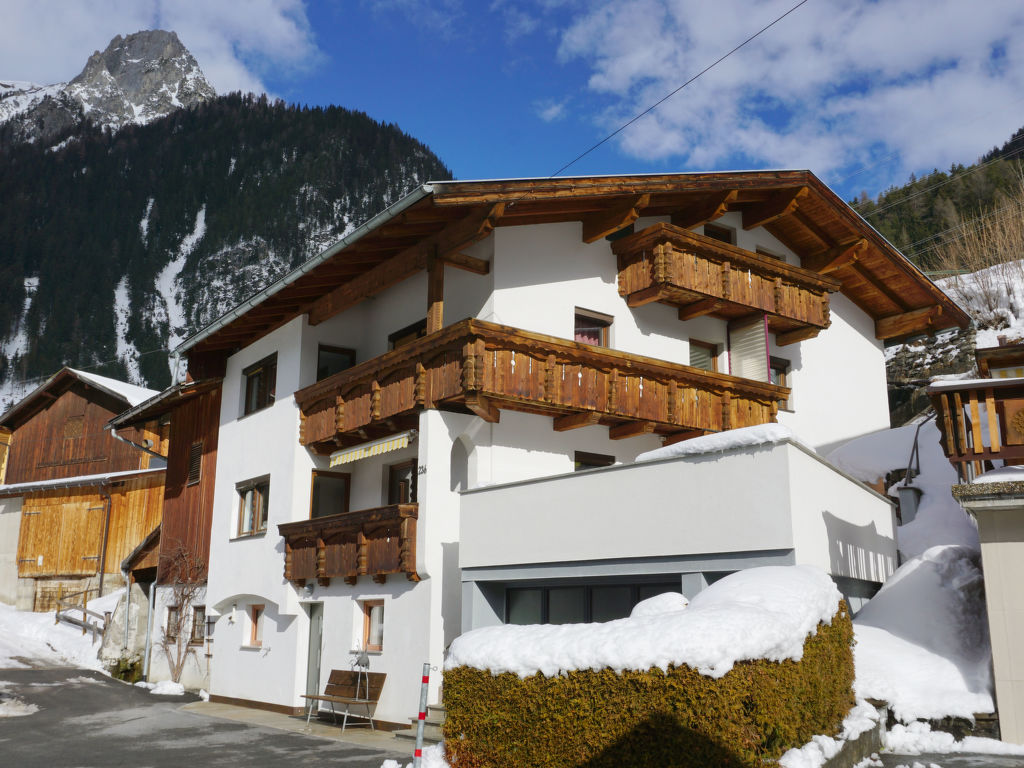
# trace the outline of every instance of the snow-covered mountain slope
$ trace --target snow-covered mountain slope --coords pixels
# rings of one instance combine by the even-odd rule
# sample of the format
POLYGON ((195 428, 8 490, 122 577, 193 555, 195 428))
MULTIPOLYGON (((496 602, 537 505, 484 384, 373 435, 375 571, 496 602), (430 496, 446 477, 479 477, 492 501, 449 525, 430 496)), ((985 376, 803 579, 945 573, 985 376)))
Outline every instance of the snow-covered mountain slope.
POLYGON ((7 124, 6 144, 26 142, 49 144, 85 121, 102 128, 118 129, 128 124, 143 124, 167 115, 177 108, 192 106, 215 97, 215 91, 206 80, 195 59, 172 31, 148 30, 113 39, 104 51, 96 51, 89 59, 81 73, 69 82, 45 85, 9 80, 0 81, 0 125, 7 124))

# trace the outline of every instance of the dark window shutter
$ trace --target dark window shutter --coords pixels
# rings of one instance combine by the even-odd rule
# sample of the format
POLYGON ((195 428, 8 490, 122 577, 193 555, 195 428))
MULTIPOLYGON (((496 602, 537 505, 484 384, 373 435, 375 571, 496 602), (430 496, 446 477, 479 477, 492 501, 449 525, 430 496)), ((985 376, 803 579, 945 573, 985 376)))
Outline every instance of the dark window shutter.
POLYGON ((189 451, 187 484, 194 484, 199 482, 201 477, 201 464, 203 448, 203 441, 198 441, 191 444, 189 451))

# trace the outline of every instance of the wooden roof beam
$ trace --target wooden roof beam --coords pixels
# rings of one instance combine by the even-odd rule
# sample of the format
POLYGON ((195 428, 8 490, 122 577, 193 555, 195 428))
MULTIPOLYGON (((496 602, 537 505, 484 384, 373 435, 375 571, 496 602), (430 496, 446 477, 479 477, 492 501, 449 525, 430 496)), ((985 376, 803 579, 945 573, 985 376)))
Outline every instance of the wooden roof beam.
POLYGON ((462 219, 451 223, 441 231, 406 249, 350 281, 340 286, 313 302, 309 310, 309 321, 311 325, 317 325, 369 297, 377 294, 425 268, 429 257, 435 255, 443 260, 450 254, 482 239, 492 232, 496 222, 504 212, 504 202, 474 212, 462 219))
POLYGON ((919 309, 878 319, 875 324, 876 338, 885 340, 902 336, 917 332, 923 332, 931 328, 936 320, 943 313, 943 307, 937 304, 919 309))
POLYGON ((641 210, 649 205, 650 199, 650 194, 642 194, 617 204, 609 210, 585 217, 582 221, 582 238, 585 243, 592 243, 608 235, 618 231, 632 224, 639 218, 641 210))
POLYGON ((884 280, 877 278, 866 269, 859 262, 854 262, 849 265, 852 270, 870 285, 874 287, 899 309, 905 311, 910 310, 910 306, 902 296, 887 285, 884 280))
POLYGON ((686 229, 691 229, 697 226, 702 225, 720 217, 728 211, 729 204, 735 201, 738 195, 738 190, 733 189, 708 194, 701 204, 683 209, 671 215, 671 224, 686 229))
POLYGON ((709 431, 704 429, 691 429, 684 431, 670 434, 663 437, 662 445, 667 446, 680 442, 709 434, 709 431))
POLYGON ((490 262, 486 260, 471 256, 457 251, 438 256, 438 260, 450 266, 479 275, 485 275, 489 273, 490 267, 490 262))
POLYGON ((587 412, 577 413, 559 417, 553 419, 552 424, 554 431, 562 432, 596 424, 599 422, 600 414, 596 412, 591 412, 587 412))
POLYGON ((647 421, 637 421, 633 422, 629 422, 609 428, 609 438, 614 440, 625 439, 646 434, 650 434, 654 431, 655 423, 647 421))
POLYGON ((792 212, 793 217, 808 231, 825 246, 826 249, 831 249, 837 245, 836 241, 810 217, 808 216, 798 208, 792 212))
POLYGON ((482 395, 474 394, 465 395, 465 406, 476 415, 486 422, 491 423, 498 423, 500 420, 500 410, 490 399, 482 395))
POLYGON ((742 213, 743 229, 749 230, 766 225, 792 213, 796 210, 801 199, 807 196, 809 189, 805 185, 792 189, 788 189, 778 192, 766 201, 746 208, 742 213))
POLYGON ((687 305, 678 309, 678 320, 685 321, 715 312, 722 307, 722 301, 716 298, 707 298, 687 305))
POLYGON ((867 248, 868 242, 865 238, 859 238, 853 241, 843 243, 816 256, 810 256, 802 260, 803 267, 816 271, 820 274, 829 274, 857 262, 867 248))
POLYGON ((776 334, 776 346, 783 346, 811 339, 816 337, 822 329, 816 326, 808 326, 776 334))

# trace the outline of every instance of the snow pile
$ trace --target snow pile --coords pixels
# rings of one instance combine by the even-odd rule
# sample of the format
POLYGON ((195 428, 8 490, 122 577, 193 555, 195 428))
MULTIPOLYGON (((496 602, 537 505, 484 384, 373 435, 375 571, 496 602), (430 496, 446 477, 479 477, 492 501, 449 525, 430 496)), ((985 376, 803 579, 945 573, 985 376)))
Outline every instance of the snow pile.
POLYGON ((879 718, 878 711, 865 701, 859 700, 843 721, 840 734, 836 737, 819 735, 813 737, 811 741, 801 747, 788 750, 779 760, 779 765, 783 768, 821 768, 826 761, 838 754, 844 742, 855 739, 876 726, 879 718))
POLYGON ((883 736, 886 750, 894 753, 915 755, 925 753, 973 753, 999 755, 1024 755, 1024 746, 992 739, 968 736, 961 741, 956 741, 952 735, 944 732, 932 731, 929 725, 923 722, 915 722, 907 725, 897 724, 883 736))
POLYGON ((814 633, 819 622, 830 622, 842 596, 826 573, 809 566, 775 566, 744 570, 725 577, 698 594, 685 609, 594 624, 495 626, 474 630, 459 637, 452 644, 444 668, 450 669, 465 665, 494 673, 513 672, 524 678, 539 672, 550 677, 572 669, 646 670, 655 667, 667 670, 670 665, 687 665, 710 677, 722 677, 740 660, 763 659, 776 661, 801 659, 806 636, 814 633))
POLYGON ((38 705, 27 703, 7 690, 11 683, 0 680, 0 718, 18 717, 30 715, 39 710, 38 705))
POLYGON ((688 599, 682 594, 675 592, 666 592, 646 599, 636 604, 630 614, 630 618, 634 618, 654 616, 685 609, 689 603, 688 599))
POLYGON ((860 697, 888 700, 897 719, 906 721, 954 716, 972 718, 976 712, 993 712, 990 648, 978 552, 962 546, 939 546, 903 564, 854 620, 856 677, 855 690, 860 697))
POLYGON ((677 443, 640 454, 636 458, 636 462, 643 462, 724 451, 736 448, 757 446, 782 442, 788 440, 796 441, 794 434, 789 428, 777 423, 769 423, 760 425, 729 430, 710 434, 677 443))
POLYGON ((164 680, 156 683, 142 681, 134 683, 135 687, 145 688, 149 690, 151 694, 161 695, 176 696, 184 695, 185 690, 183 685, 169 680, 164 680))
MULTIPOLYGON (((921 472, 912 483, 923 491, 916 518, 898 528, 898 547, 906 558, 912 558, 937 545, 956 544, 979 549, 977 528, 952 496, 951 487, 958 482, 955 471, 944 454, 939 441, 940 433, 934 419, 920 425, 918 442, 921 472)), ((826 458, 830 463, 863 482, 874 483, 893 470, 907 468, 918 425, 909 424, 899 428, 884 430, 851 440, 828 454, 826 458)))
MULTIPOLYGON (((421 768, 450 768, 444 757, 444 752, 443 745, 439 744, 424 747, 422 751, 421 768)), ((382 763, 381 768, 403 768, 402 764, 398 760, 388 759, 382 763)), ((414 764, 411 762, 405 764, 404 768, 411 768, 414 764)))
POLYGON ((1013 482, 1024 482, 1024 466, 1014 466, 1010 465, 997 468, 984 473, 973 480, 974 484, 1008 483, 1013 482))
MULTIPOLYGON (((0 668, 27 668, 33 663, 49 665, 68 665, 101 671, 105 671, 97 655, 100 643, 92 644, 91 633, 83 635, 81 629, 65 623, 55 624, 53 612, 39 613, 18 611, 12 606, 0 602, 0 668)), ((115 605, 122 590, 92 602, 89 608, 101 611, 113 609, 102 607, 112 600, 115 605)))

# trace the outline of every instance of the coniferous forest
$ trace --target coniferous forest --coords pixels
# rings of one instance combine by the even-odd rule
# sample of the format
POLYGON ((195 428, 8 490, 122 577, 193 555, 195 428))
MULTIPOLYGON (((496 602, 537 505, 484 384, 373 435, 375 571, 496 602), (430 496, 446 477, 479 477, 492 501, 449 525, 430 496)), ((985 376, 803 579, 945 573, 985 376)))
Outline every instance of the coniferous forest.
POLYGON ((231 94, 142 126, 130 126, 112 135, 84 124, 53 151, 29 144, 11 145, 0 135, 0 235, 0 339, 8 338, 6 354, 0 356, 0 380, 28 381, 51 374, 65 364, 159 388, 169 383, 167 348, 310 257, 417 186, 429 180, 452 178, 448 168, 424 145, 394 126, 341 107, 305 108, 250 95, 231 94), (176 284, 165 268, 184 256, 176 284), (120 287, 120 314, 114 296, 120 287))

